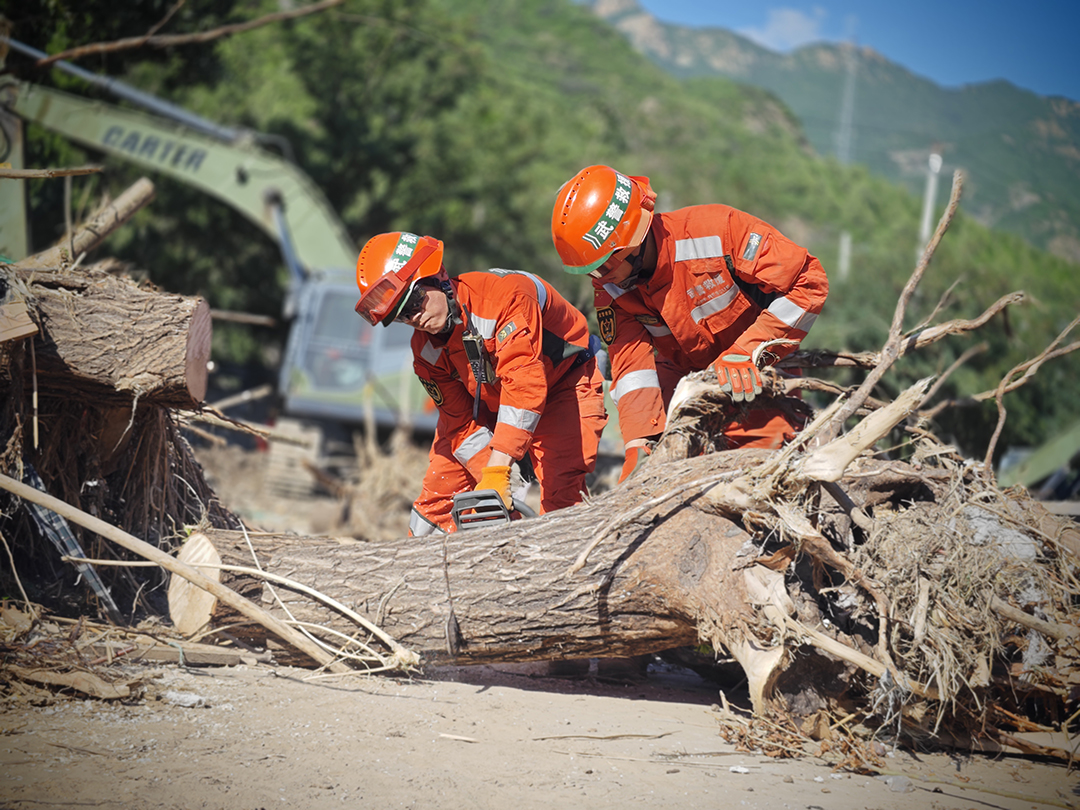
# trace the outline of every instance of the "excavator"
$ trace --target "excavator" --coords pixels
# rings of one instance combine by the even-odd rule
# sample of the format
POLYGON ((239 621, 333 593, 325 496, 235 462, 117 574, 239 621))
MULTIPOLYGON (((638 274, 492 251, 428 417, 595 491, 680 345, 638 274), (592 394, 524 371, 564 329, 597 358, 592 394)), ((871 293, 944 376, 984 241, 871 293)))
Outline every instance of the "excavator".
MULTIPOLYGON (((427 406, 428 396, 412 372, 411 329, 402 323, 375 329, 353 312, 357 294, 354 272, 358 249, 323 193, 294 162, 264 147, 275 142, 287 154, 291 151, 283 138, 221 125, 116 80, 95 74, 61 60, 53 66, 140 108, 121 107, 17 79, 9 74, 0 77, 0 163, 23 166, 23 122, 34 123, 92 151, 109 155, 201 190, 238 211, 276 242, 290 274, 284 313, 290 325, 277 385, 282 415, 303 425, 304 436, 318 441, 321 425, 404 426, 433 433, 437 414, 427 406)), ((13 262, 26 256, 30 249, 23 182, 0 181, 0 255, 13 262)), ((5 48, 36 60, 48 54, 0 35, 0 67, 5 48)))

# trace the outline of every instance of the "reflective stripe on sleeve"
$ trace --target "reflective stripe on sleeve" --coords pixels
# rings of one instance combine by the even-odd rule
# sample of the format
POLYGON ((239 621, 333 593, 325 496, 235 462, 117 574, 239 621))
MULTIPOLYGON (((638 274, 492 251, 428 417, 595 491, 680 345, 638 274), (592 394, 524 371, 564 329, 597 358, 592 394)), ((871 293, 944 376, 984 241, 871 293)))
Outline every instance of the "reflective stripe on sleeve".
POLYGON ((537 299, 541 310, 545 308, 548 298, 547 291, 542 281, 536 276, 530 272, 517 270, 509 270, 498 268, 494 268, 489 271, 503 276, 511 274, 524 276, 529 278, 533 283, 536 288, 537 294, 537 299))
POLYGON ((732 287, 722 294, 699 305, 691 310, 691 316, 695 323, 700 323, 700 321, 709 316, 727 308, 740 292, 738 285, 732 285, 732 287))
POLYGON ((675 244, 675 262, 697 259, 721 257, 724 255, 722 241, 720 235, 702 237, 689 239, 677 240, 675 244))
POLYGON ((495 319, 482 318, 470 313, 468 319, 473 332, 479 335, 486 340, 491 339, 494 335, 497 323, 495 319))
POLYGON ((644 327, 649 334, 656 337, 668 336, 672 334, 670 329, 664 324, 651 325, 649 324, 643 324, 644 327))
POLYGON ((527 410, 500 404, 497 418, 497 422, 521 429, 531 434, 535 429, 540 419, 540 414, 527 410))
POLYGON ((779 297, 768 306, 768 311, 791 328, 800 330, 804 332, 808 332, 816 320, 817 315, 806 311, 785 297, 779 297))
POLYGON ((437 525, 428 520, 414 508, 410 511, 409 526, 409 531, 411 536, 416 537, 420 537, 437 533, 442 534, 444 533, 437 525))
POLYGON ((486 427, 481 427, 468 436, 458 447, 453 454, 455 458, 463 465, 467 466, 473 457, 479 452, 489 445, 493 435, 492 431, 486 427))
POLYGON ((660 390, 660 385, 657 372, 653 369, 628 372, 620 378, 617 384, 610 389, 611 398, 617 404, 621 397, 635 390, 654 388, 660 390))

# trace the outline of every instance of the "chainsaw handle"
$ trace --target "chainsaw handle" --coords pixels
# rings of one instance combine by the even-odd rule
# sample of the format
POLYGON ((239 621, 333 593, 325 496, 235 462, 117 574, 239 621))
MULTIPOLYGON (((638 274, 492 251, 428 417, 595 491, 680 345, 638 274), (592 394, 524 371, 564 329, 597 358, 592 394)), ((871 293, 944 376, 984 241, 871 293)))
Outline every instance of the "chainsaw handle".
MULTIPOLYGON (((500 525, 510 522, 513 518, 510 510, 504 504, 501 497, 495 490, 487 489, 459 493, 453 496, 451 516, 457 530, 468 530, 484 528, 494 525, 500 525)), ((518 512, 521 517, 536 517, 536 513, 523 503, 515 500, 513 504, 513 511, 518 512)))

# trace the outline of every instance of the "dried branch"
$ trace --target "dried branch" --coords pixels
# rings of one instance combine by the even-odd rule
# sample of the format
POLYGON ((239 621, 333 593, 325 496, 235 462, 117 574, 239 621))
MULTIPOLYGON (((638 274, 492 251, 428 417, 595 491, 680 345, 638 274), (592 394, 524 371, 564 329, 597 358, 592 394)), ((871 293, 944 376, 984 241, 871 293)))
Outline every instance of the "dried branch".
POLYGON ((994 433, 989 443, 984 460, 984 467, 987 475, 992 476, 992 459, 996 445, 1004 426, 1006 414, 1003 402, 1004 394, 1017 388, 1031 380, 1045 361, 1080 348, 1080 342, 1059 349, 1055 348, 1080 322, 1080 316, 1077 316, 1040 355, 1016 366, 1007 373, 994 393, 999 417, 994 433), (1013 378, 1018 374, 1023 374, 1018 380, 1013 378))
POLYGON ((836 415, 832 424, 822 434, 822 441, 829 441, 839 434, 848 418, 860 408, 882 377, 901 355, 904 343, 901 332, 903 319, 909 302, 923 276, 931 258, 956 212, 963 185, 963 174, 957 170, 954 175, 950 200, 933 236, 924 251, 913 273, 902 291, 896 307, 888 338, 881 352, 881 360, 869 374, 858 390, 844 405, 836 415))
POLYGON ((70 267, 77 259, 77 254, 86 253, 98 246, 113 232, 125 223, 139 210, 153 200, 155 193, 154 183, 145 177, 134 183, 111 204, 103 209, 75 233, 64 238, 61 244, 29 257, 17 263, 17 267, 27 270, 38 269, 55 269, 59 267, 70 267))
POLYGON ((102 172, 104 166, 94 164, 79 167, 63 168, 29 169, 0 168, 0 178, 11 179, 37 179, 87 175, 102 172))
MULTIPOLYGON (((1004 295, 975 319, 957 319, 932 327, 925 328, 906 339, 900 344, 898 358, 914 350, 921 349, 949 336, 979 329, 993 317, 1008 306, 1022 302, 1026 295, 1019 291, 1004 295)), ((821 350, 807 350, 793 353, 776 364, 776 368, 819 368, 840 367, 873 368, 882 362, 882 352, 836 352, 821 350)))
POLYGON ((940 375, 938 379, 928 391, 925 398, 928 401, 934 397, 949 377, 959 368, 971 358, 988 350, 989 344, 985 342, 969 348, 940 375))
POLYGON ((204 43, 212 40, 245 32, 272 23, 291 19, 322 11, 342 4, 345 0, 323 0, 321 2, 295 10, 269 14, 252 21, 224 26, 207 31, 190 34, 164 35, 158 36, 151 33, 141 36, 122 39, 111 42, 93 43, 70 49, 36 61, 33 66, 40 68, 47 67, 60 60, 74 60, 87 56, 121 51, 141 47, 165 48, 183 45, 204 43))
MULTIPOLYGON (((993 398, 997 395, 997 389, 982 392, 962 398, 943 401, 927 411, 920 412, 920 415, 933 419, 942 411, 950 407, 967 407, 979 404, 993 398)), ((1042 362, 1069 354, 1080 349, 1080 341, 1052 351, 1047 351, 1042 358, 1042 362)), ((1025 375, 1019 379, 1007 384, 1002 393, 1009 393, 1016 390, 1026 384, 1030 379, 1032 375, 1025 375)))

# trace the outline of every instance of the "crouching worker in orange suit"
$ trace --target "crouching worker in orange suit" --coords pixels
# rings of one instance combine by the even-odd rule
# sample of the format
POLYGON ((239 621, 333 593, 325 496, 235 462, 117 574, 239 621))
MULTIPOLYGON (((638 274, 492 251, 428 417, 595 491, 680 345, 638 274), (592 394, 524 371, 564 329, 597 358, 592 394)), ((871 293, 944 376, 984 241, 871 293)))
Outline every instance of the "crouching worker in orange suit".
MULTIPOLYGON (((612 398, 617 406, 626 455, 620 481, 628 477, 666 425, 666 409, 678 380, 689 371, 715 368, 721 387, 735 403, 752 401, 763 390, 758 366, 774 362, 796 350, 823 307, 829 285, 820 261, 764 221, 723 204, 697 205, 666 213, 654 213, 655 195, 647 177, 629 177, 608 166, 587 166, 560 189, 553 211, 551 235, 567 273, 591 275, 600 336, 608 346, 612 372, 612 398)), ((736 404, 723 430, 729 448, 748 447, 776 448, 792 438, 803 425, 777 408, 742 409, 736 404)))
POLYGON ((414 503, 409 528, 411 537, 455 530, 451 513, 455 493, 492 488, 497 492, 511 510, 510 475, 513 462, 528 455, 540 486, 541 514, 578 503, 584 498, 586 476, 594 469, 599 441, 607 420, 601 376, 594 355, 600 341, 590 337, 584 316, 543 280, 528 272, 501 270, 465 273, 451 278, 443 267, 444 244, 436 238, 395 231, 374 237, 362 248, 357 265, 357 282, 361 295, 355 310, 373 325, 401 321, 416 329, 411 342, 415 372, 439 409, 437 427, 421 492, 414 503))

